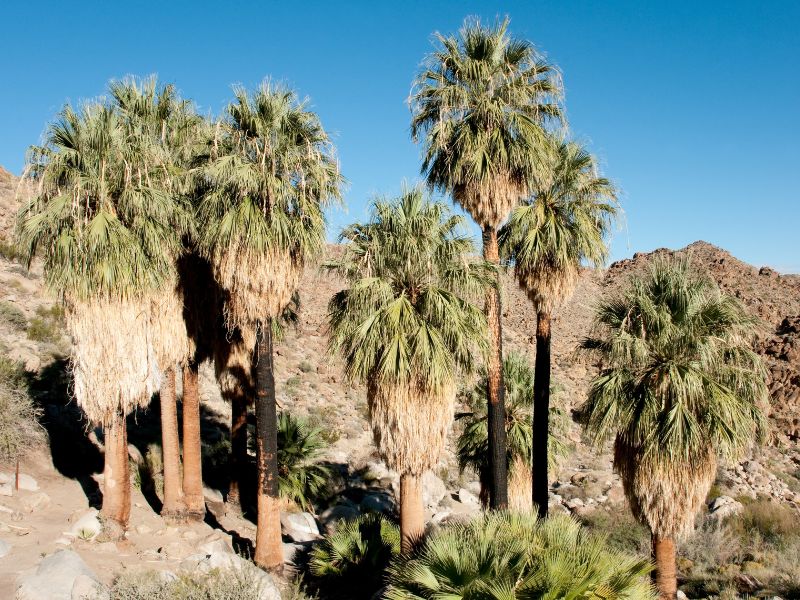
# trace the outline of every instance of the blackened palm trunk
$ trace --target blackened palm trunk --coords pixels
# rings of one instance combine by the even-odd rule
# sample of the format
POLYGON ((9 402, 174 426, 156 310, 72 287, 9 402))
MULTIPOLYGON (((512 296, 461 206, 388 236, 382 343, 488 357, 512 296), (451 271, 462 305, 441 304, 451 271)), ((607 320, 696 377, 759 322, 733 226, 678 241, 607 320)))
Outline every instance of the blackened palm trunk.
POLYGON ((550 397, 551 359, 551 315, 547 312, 539 312, 537 316, 536 351, 534 382, 534 398, 532 432, 533 436, 532 489, 533 501, 537 508, 539 516, 543 518, 547 516, 549 495, 548 460, 549 412, 550 397))
POLYGON ((257 565, 270 570, 276 570, 282 567, 283 561, 280 519, 280 508, 277 451, 277 428, 276 395, 274 375, 272 328, 271 320, 267 320, 258 328, 257 337, 256 395, 255 404, 257 461, 258 475, 257 504, 258 509, 256 543, 254 560, 257 565))
POLYGON ((231 477, 228 498, 228 503, 238 505, 242 510, 242 491, 244 484, 246 467, 248 459, 247 448, 247 399, 244 393, 238 389, 233 392, 231 399, 232 412, 231 431, 231 477))
MULTIPOLYGON (((489 352, 487 365, 488 393, 487 421, 488 431, 489 463, 491 487, 490 492, 490 505, 493 510, 504 509, 508 507, 508 491, 505 402, 504 397, 504 384, 502 376, 502 333, 499 271, 497 285, 488 291, 486 302, 486 313, 489 331, 489 352)), ((499 250, 497 232, 494 227, 486 227, 483 231, 483 251, 485 260, 495 265, 499 265, 499 250)))

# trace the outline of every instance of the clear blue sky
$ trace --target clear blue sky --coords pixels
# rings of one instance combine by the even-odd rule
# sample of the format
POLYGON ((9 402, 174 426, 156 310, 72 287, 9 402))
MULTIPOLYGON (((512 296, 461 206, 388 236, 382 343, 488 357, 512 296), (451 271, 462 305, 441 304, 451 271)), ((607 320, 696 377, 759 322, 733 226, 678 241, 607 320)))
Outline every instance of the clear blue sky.
POLYGON ((797 32, 800 1, 636 2, 422 2, 177 2, 62 2, 9 0, 3 4, 0 43, 0 164, 16 174, 22 170, 26 146, 39 141, 45 126, 66 100, 76 102, 102 94, 107 79, 155 73, 195 100, 204 112, 218 114, 229 99, 231 83, 254 86, 267 76, 283 80, 308 97, 335 138, 343 172, 350 182, 346 195, 347 211, 331 214, 331 237, 346 223, 364 216, 367 199, 375 193, 397 193, 403 180, 419 179, 419 152, 409 139, 409 113, 405 101, 418 65, 431 46, 432 31, 455 32, 466 15, 510 15, 512 33, 531 40, 563 70, 571 131, 599 156, 606 172, 621 187, 627 225, 613 240, 613 259, 664 246, 677 248, 700 238, 721 246, 748 262, 800 273, 800 195, 796 182, 800 169, 800 43, 797 32))

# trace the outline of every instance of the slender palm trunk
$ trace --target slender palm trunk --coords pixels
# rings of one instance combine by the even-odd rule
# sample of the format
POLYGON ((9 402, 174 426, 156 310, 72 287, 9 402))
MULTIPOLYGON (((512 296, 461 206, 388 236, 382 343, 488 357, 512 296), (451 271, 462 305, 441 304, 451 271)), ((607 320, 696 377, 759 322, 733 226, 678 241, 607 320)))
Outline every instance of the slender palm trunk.
POLYGON ((183 501, 183 490, 181 470, 180 446, 177 413, 175 371, 174 367, 165 370, 164 379, 160 393, 161 430, 162 434, 162 452, 164 487, 164 494, 161 515, 166 518, 177 518, 181 515, 184 508, 183 501))
POLYGON ((550 356, 551 348, 551 315, 547 312, 538 312, 537 317, 536 350, 534 381, 534 395, 532 431, 533 435, 532 445, 533 449, 532 478, 533 503, 537 506, 539 516, 543 518, 547 516, 549 495, 548 459, 549 412, 550 396, 551 360, 550 356))
POLYGON ((662 600, 674 600, 677 595, 676 558, 676 551, 674 539, 652 535, 653 553, 656 569, 654 573, 654 582, 662 600))
POLYGON ((248 461, 247 448, 247 398, 239 389, 233 392, 231 400, 232 412, 231 431, 230 482, 227 502, 232 505, 238 505, 241 510, 241 498, 245 467, 248 461))
POLYGON ((255 402, 258 481, 257 496, 257 529, 254 561, 258 566, 271 570, 277 570, 283 567, 283 560, 280 518, 280 505, 277 454, 277 427, 276 394, 274 376, 272 328, 271 320, 266 320, 258 329, 257 335, 256 398, 255 402))
POLYGON ((420 477, 409 473, 403 473, 400 478, 400 516, 401 548, 403 552, 410 552, 416 541, 424 534, 424 515, 420 477))
POLYGON ((516 457, 509 467, 509 510, 522 513, 527 513, 531 511, 532 507, 532 474, 527 462, 521 457, 516 457))
POLYGON ((183 484, 184 498, 187 518, 201 520, 205 517, 205 505, 203 493, 200 427, 200 408, 198 384, 198 367, 196 363, 192 362, 183 368, 183 484))
POLYGON ((106 524, 106 531, 111 538, 118 538, 123 535, 128 523, 131 507, 131 489, 130 470, 128 457, 127 436, 125 417, 121 412, 116 412, 113 421, 105 428, 105 453, 103 499, 101 512, 106 524))
MULTIPOLYGON (((507 461, 504 386, 502 375, 502 334, 500 289, 498 272, 498 285, 488 290, 486 302, 486 312, 489 330, 489 352, 487 368, 488 382, 488 399, 487 416, 490 480, 491 480, 490 503, 492 509, 505 509, 508 505, 507 461)), ((485 260, 495 265, 499 265, 499 252, 497 230, 493 227, 486 227, 483 231, 483 252, 485 260)))

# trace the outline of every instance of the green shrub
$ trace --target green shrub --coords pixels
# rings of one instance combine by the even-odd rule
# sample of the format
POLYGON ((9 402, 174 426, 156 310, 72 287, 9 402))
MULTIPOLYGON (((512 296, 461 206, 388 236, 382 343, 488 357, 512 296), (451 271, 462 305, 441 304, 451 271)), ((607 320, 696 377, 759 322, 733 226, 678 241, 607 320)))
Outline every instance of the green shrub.
POLYGON ((427 599, 442 598, 445 590, 448 598, 501 598, 510 600, 536 598, 592 598, 640 600, 654 600, 656 595, 647 577, 652 568, 648 560, 607 549, 602 538, 591 534, 570 517, 560 515, 539 521, 534 514, 490 513, 465 524, 447 526, 431 535, 414 554, 396 558, 389 570, 389 588, 384 597, 390 600, 427 599))
POLYGON ((335 532, 324 538, 312 551, 309 565, 316 584, 323 590, 337 592, 347 592, 347 598, 370 598, 382 586, 384 574, 392 559, 400 553, 400 534, 398 526, 381 515, 372 513, 339 524, 335 532))
POLYGON ((0 304, 0 319, 1 319, 13 327, 19 330, 25 329, 28 323, 24 313, 15 305, 9 302, 2 301, 0 304))
POLYGON ((757 500, 746 505, 740 514, 732 517, 731 522, 738 531, 745 535, 751 535, 756 532, 766 541, 774 542, 789 536, 800 536, 800 518, 796 512, 789 508, 769 500, 757 500))
POLYGON ((0 257, 12 261, 22 261, 23 255, 19 249, 13 242, 9 241, 4 237, 0 236, 0 257))
POLYGON ((307 361, 303 361, 299 364, 299 368, 301 372, 305 373, 309 373, 314 370, 314 369, 313 365, 309 362, 307 361))
POLYGON ((605 538, 608 546, 614 550, 641 555, 649 556, 651 551, 651 538, 648 529, 639 523, 626 508, 612 512, 606 510, 598 509, 583 517, 582 520, 589 530, 596 534, 605 538))
POLYGON ((110 600, 259 600, 262 593, 262 585, 259 579, 259 573, 255 566, 248 565, 240 569, 213 570, 207 574, 197 573, 184 573, 172 580, 155 571, 132 574, 124 574, 116 579, 110 592, 110 600))
POLYGON ((45 319, 37 316, 31 319, 27 332, 27 337, 34 341, 49 343, 56 343, 60 340, 62 333, 61 327, 56 323, 49 319, 45 319))

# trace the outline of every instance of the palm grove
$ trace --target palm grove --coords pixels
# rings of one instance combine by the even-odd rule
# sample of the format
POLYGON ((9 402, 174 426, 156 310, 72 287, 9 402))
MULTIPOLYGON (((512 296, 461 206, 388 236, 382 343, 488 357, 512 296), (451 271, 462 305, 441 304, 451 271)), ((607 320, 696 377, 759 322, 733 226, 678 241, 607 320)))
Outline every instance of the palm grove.
MULTIPOLYGON (((400 562, 392 568, 390 595, 395 598, 438 597, 442 536, 426 540, 420 477, 437 464, 451 430, 459 381, 476 371, 479 378, 458 450, 462 464, 479 472, 486 510, 519 512, 519 517, 487 517, 451 535, 450 544, 492 543, 491 527, 514 531, 496 535, 496 552, 518 553, 522 571, 538 563, 528 555, 559 540, 580 546, 581 533, 565 523, 548 525, 548 467, 559 447, 550 401, 551 314, 569 297, 584 266, 602 266, 607 256, 607 237, 617 215, 616 190, 584 147, 567 137, 560 73, 528 42, 511 36, 507 20, 489 27, 468 19, 457 35, 437 35, 411 91, 411 134, 421 147, 421 171, 428 189, 450 196, 482 230, 482 258, 465 232, 464 221, 417 186, 373 202, 370 221, 349 226, 341 233, 342 254, 328 265, 346 284, 329 302, 330 353, 343 359, 346 377, 365 387, 376 448, 386 463, 400 474, 400 562), (520 356, 503 357, 500 270, 511 267, 537 318, 535 370, 520 356)), ((240 499, 247 459, 247 409, 252 402, 255 416, 257 533, 253 560, 269 570, 282 566, 280 511, 279 431, 292 431, 277 409, 272 346, 293 308, 304 269, 316 264, 325 246, 325 209, 341 200, 343 183, 332 142, 318 118, 292 90, 267 81, 255 90, 237 88, 225 112, 215 120, 203 117, 171 87, 146 78, 111 82, 107 98, 62 110, 48 129, 42 146, 32 148, 26 175, 35 185, 35 195, 20 212, 18 234, 29 260, 41 256, 47 284, 63 302, 72 344, 73 395, 90 420, 105 430, 103 514, 109 530, 123 536, 131 509, 125 416, 160 396, 165 519, 202 519, 204 514, 200 452, 198 365, 212 360, 223 395, 232 402, 230 503, 240 499), (178 422, 176 376, 182 375, 182 423, 178 422)), ((674 540, 689 529, 711 483, 717 456, 736 456, 764 426, 759 406, 766 394, 762 367, 748 347, 753 325, 738 304, 685 264, 664 263, 598 308, 596 328, 582 345, 601 366, 581 415, 597 444, 614 437, 614 460, 635 517, 652 531, 658 593, 667 599, 676 595, 674 540)), ((531 570, 509 578, 504 592, 480 597, 539 597, 531 570)), ((600 576, 585 581, 624 596, 649 597, 651 590, 634 582, 615 590, 600 576)), ((627 563, 626 581, 636 581, 649 566, 610 559, 606 576, 627 563)), ((463 580, 486 575, 467 564, 453 597, 473 597, 463 580)))

